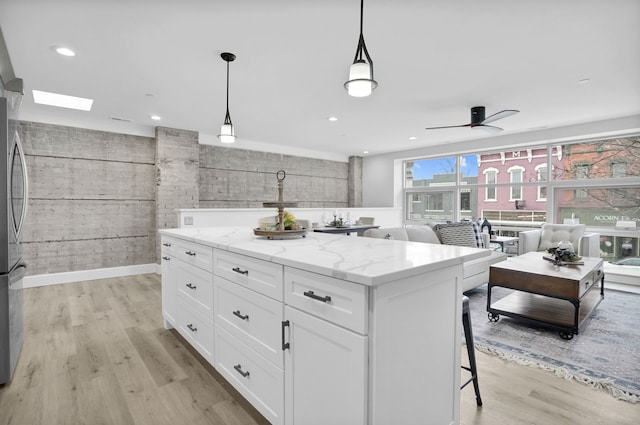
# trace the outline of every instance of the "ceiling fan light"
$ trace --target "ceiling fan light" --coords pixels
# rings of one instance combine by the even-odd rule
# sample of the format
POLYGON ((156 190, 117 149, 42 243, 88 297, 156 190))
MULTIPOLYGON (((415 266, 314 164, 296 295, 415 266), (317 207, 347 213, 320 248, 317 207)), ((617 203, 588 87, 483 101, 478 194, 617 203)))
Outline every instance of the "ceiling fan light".
POLYGON ((234 143, 236 139, 234 128, 232 124, 226 124, 226 123, 221 126, 220 134, 218 135, 218 139, 219 139, 221 143, 234 143))
POLYGON ((371 70, 370 65, 363 60, 358 60, 350 66, 349 79, 344 85, 347 90, 349 95, 355 97, 365 97, 371 95, 373 89, 377 86, 377 82, 371 78, 371 70))

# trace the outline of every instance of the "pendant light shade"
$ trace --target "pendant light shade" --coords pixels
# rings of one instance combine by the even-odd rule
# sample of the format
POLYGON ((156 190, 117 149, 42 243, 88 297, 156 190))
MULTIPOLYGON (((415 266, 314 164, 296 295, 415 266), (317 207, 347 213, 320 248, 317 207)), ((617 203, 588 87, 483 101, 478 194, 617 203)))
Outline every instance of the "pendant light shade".
POLYGON ((234 128, 232 123, 226 123, 221 126, 220 135, 219 133, 218 137, 221 143, 234 143, 236 138, 234 131, 234 128))
POLYGON ((236 139, 234 128, 231 119, 229 111, 229 62, 234 61, 236 57, 234 54, 225 52, 220 55, 222 59, 227 62, 227 87, 226 108, 226 112, 225 119, 218 136, 220 142, 225 143, 234 143, 236 139))
POLYGON ((350 95, 354 97, 365 97, 370 95, 377 86, 377 82, 374 80, 373 71, 373 63, 366 47, 363 35, 363 4, 364 0, 361 0, 360 27, 360 33, 354 61, 350 68, 349 79, 344 85, 350 95))

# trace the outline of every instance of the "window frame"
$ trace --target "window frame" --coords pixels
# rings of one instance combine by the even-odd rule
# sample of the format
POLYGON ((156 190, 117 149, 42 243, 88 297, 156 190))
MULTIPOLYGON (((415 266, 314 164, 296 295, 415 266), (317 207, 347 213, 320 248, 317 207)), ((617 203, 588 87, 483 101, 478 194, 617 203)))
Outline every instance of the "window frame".
POLYGON ((510 191, 509 200, 510 202, 519 201, 523 200, 523 184, 525 168, 519 165, 515 165, 506 169, 510 177, 510 191), (520 181, 514 182, 514 176, 516 171, 519 172, 520 181), (514 190, 519 190, 519 196, 514 196, 514 190))
POLYGON ((497 202, 498 200, 497 191, 497 187, 499 170, 493 167, 489 167, 483 171, 485 178, 485 197, 484 202, 497 202), (494 175, 494 182, 489 182, 489 175, 494 175), (491 189, 493 192, 493 197, 488 196, 491 189))
MULTIPOLYGON (((462 188, 472 192, 471 214, 480 216, 486 212, 497 213, 507 211, 503 205, 506 200, 498 201, 512 186, 511 182, 500 182, 501 174, 506 169, 502 167, 511 160, 513 149, 520 149, 520 161, 527 160, 530 166, 523 162, 513 164, 525 166, 522 176, 523 183, 514 183, 522 188, 521 198, 533 200, 535 195, 540 202, 537 209, 533 203, 520 210, 520 214, 531 215, 532 220, 528 219, 518 226, 533 228, 537 227, 543 222, 555 223, 560 219, 554 210, 556 203, 555 192, 560 189, 570 188, 574 197, 576 191, 587 191, 596 185, 612 189, 621 189, 625 188, 640 189, 637 172, 639 163, 635 154, 640 142, 640 133, 629 136, 578 140, 562 144, 555 143, 535 144, 530 148, 524 147, 499 147, 481 151, 463 152, 453 155, 457 165, 455 184, 436 187, 404 185, 404 191, 428 192, 433 190, 451 192, 454 206, 453 219, 457 220, 463 215, 468 215, 469 211, 461 211, 462 201, 460 197, 462 188), (620 160, 629 162, 630 171, 626 177, 607 177, 584 179, 577 179, 571 168, 583 161, 578 155, 597 154, 597 149, 589 149, 589 145, 596 147, 608 144, 621 146, 620 151, 625 157, 611 157, 607 165, 620 160), (462 158, 468 155, 477 156, 478 172, 476 180, 461 181, 460 166, 462 158), (534 169, 532 162, 547 161, 539 165, 535 175, 529 172, 534 169), (492 173, 496 184, 489 183, 487 173, 492 173), (634 150, 630 157, 624 153, 628 146, 634 150), (546 187, 546 197, 541 197, 540 187, 546 187), (497 203, 495 212, 486 203, 497 203), (497 168, 492 169, 490 162, 495 162, 497 168), (485 205, 475 207, 476 201, 485 205), (577 156, 572 162, 567 159, 573 156, 577 156), (546 181, 541 179, 546 173, 546 181), (541 150, 547 154, 540 155, 541 150), (495 201, 489 196, 494 195, 495 201)), ((407 159, 402 163, 443 158, 452 158, 450 154, 429 156, 407 159)), ((408 172, 404 167, 403 172, 408 172)), ((471 173, 468 177, 474 177, 471 173)))

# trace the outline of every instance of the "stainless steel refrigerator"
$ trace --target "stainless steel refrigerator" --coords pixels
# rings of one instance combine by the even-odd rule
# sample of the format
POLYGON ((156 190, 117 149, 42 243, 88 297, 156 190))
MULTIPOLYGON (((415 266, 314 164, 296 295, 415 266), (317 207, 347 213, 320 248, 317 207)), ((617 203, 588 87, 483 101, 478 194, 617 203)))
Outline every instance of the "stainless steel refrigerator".
POLYGON ((11 381, 22 346, 23 338, 23 278, 27 269, 22 257, 21 238, 26 215, 28 187, 27 172, 24 152, 20 141, 18 112, 22 97, 22 93, 5 90, 0 86, 0 149, 1 158, 0 163, 0 385, 11 381))

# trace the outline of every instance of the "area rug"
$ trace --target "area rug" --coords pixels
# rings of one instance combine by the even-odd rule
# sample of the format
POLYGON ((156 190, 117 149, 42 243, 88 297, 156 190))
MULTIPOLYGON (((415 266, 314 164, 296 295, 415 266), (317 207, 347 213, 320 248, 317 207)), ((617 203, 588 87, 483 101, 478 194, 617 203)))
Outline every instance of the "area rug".
MULTIPOLYGON (((477 350, 524 365, 539 367, 565 379, 572 379, 608 392, 616 398, 634 403, 640 402, 640 295, 605 289, 605 298, 580 328, 580 332, 570 340, 561 339, 557 331, 526 324, 502 315, 498 322, 489 322, 486 311, 487 289, 485 285, 468 293, 475 345, 477 350)), ((492 302, 512 292, 504 288, 493 288, 492 302)))

